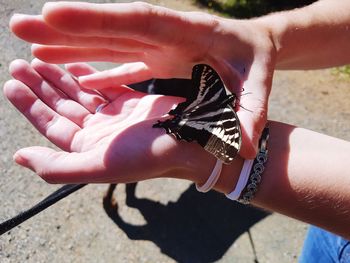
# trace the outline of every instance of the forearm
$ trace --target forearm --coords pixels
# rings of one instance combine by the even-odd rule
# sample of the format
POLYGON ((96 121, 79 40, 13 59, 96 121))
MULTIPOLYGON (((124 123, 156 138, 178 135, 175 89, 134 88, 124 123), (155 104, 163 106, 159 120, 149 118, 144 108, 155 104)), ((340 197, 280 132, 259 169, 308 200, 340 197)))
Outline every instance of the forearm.
MULTIPOLYGON (((258 188, 258 192, 252 202, 253 205, 310 223, 322 227, 350 239, 350 172, 347 165, 350 161, 350 143, 311 131, 276 122, 270 122, 270 137, 268 145, 269 156, 265 171, 262 176, 262 181, 258 188)), ((224 193, 230 193, 235 186, 241 169, 243 160, 239 156, 233 165, 225 165, 215 189, 224 193)), ((202 171, 192 180, 203 183, 209 175, 202 171)), ((206 166, 209 172, 213 167, 215 163, 204 161, 200 167, 206 166)))
POLYGON ((314 224, 350 239, 350 172, 347 167, 350 160, 350 143, 304 129, 292 127, 281 123, 271 123, 269 147, 269 158, 260 188, 253 202, 254 205, 314 224))
POLYGON ((350 0, 337 1, 331 0, 322 0, 303 8, 285 12, 275 13, 256 20, 266 26, 271 35, 272 41, 274 42, 277 53, 276 66, 277 69, 315 69, 342 65, 350 63, 350 52, 349 48, 350 44, 350 0))

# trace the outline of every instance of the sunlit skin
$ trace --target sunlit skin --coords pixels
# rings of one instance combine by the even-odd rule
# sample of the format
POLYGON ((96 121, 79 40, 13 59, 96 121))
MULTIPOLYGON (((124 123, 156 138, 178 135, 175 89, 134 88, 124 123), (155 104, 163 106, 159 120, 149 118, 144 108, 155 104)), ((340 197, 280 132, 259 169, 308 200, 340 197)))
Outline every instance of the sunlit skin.
POLYGON ((153 78, 190 78, 193 65, 202 63, 211 65, 219 74, 225 83, 227 88, 238 95, 243 108, 238 108, 238 115, 242 125, 242 144, 241 155, 246 158, 253 158, 256 153, 258 140, 266 122, 268 103, 274 69, 315 69, 345 64, 349 62, 350 56, 347 50, 349 38, 348 13, 350 2, 346 0, 336 4, 331 0, 324 0, 299 10, 275 14, 260 18, 248 20, 227 19, 200 12, 181 12, 140 2, 135 3, 107 4, 76 3, 68 2, 53 2, 44 4, 41 15, 14 15, 10 22, 10 28, 19 37, 34 44, 31 49, 34 55, 44 61, 52 63, 67 63, 81 61, 108 61, 126 64, 114 69, 79 78, 81 85, 86 88, 100 89, 115 85, 125 85, 153 78), (242 90, 248 95, 240 97, 242 90))
POLYGON ((233 25, 231 20, 197 12, 180 12, 143 3, 114 4, 65 3, 46 3, 43 8, 43 14, 38 16, 16 15, 11 18, 10 27, 15 34, 24 40, 35 43, 32 47, 33 54, 41 60, 51 63, 65 63, 81 61, 111 61, 125 64, 117 68, 93 75, 79 78, 80 84, 87 88, 101 89, 113 85, 129 84, 153 78, 190 78, 193 65, 198 64, 208 64, 214 67, 224 81, 228 89, 240 96, 242 90, 251 95, 242 97, 239 104, 250 111, 238 109, 238 114, 243 125, 243 144, 241 155, 250 159, 255 156, 258 139, 266 121, 267 100, 270 90, 275 53, 267 29, 255 30, 260 26, 253 21, 245 23, 235 20, 233 25))
MULTIPOLYGON (((17 163, 31 169, 49 183, 111 183, 134 182, 157 177, 169 177, 186 179, 202 185, 207 179, 215 164, 216 159, 197 144, 177 140, 162 129, 151 127, 158 120, 168 119, 164 114, 183 99, 176 97, 149 95, 134 91, 124 86, 116 86, 102 90, 102 95, 94 91, 82 89, 73 78, 96 71, 88 65, 81 63, 66 65, 69 74, 57 66, 45 63, 36 59, 30 64, 22 60, 15 60, 10 66, 10 71, 14 79, 5 83, 4 88, 5 95, 18 110, 45 136, 63 151, 57 151, 51 148, 36 146, 20 149, 14 157, 17 163), (95 113, 96 108, 107 99, 109 103, 100 112, 95 113)), ((348 221, 350 217, 350 192, 347 187, 350 183, 350 175, 346 165, 349 161, 350 143, 314 132, 277 122, 270 122, 269 157, 257 195, 253 200, 254 205, 285 214, 307 222, 315 224, 347 237, 350 232, 348 221), (336 204, 329 207, 328 203, 336 204)), ((243 164, 243 159, 237 156, 230 165, 224 165, 215 189, 224 193, 232 191, 236 183, 243 164)))
MULTIPOLYGON (((323 0, 304 8, 270 15, 250 20, 227 19, 201 13, 188 13, 175 11, 142 3, 124 4, 46 3, 40 16, 16 15, 10 20, 10 28, 19 37, 34 44, 32 50, 34 55, 44 61, 58 63, 85 61, 107 61, 127 63, 118 68, 98 73, 85 63, 67 65, 67 69, 74 77, 55 66, 35 59, 30 66, 26 61, 16 60, 9 67, 13 78, 4 85, 5 95, 14 105, 42 134, 59 147, 62 151, 36 146, 19 150, 14 157, 16 162, 33 170, 48 182, 58 183, 111 182, 133 182, 156 177, 171 177, 187 179, 200 184, 205 182, 217 161, 199 145, 176 140, 162 129, 151 128, 156 121, 169 118, 163 115, 183 99, 175 97, 147 95, 130 90, 125 85, 154 77, 161 78, 190 77, 192 65, 202 63, 209 64, 218 71, 229 90, 239 92, 243 89, 250 95, 240 97, 238 113, 242 128, 242 149, 231 165, 225 165, 214 188, 224 194, 234 190, 244 159, 255 157, 257 143, 267 118, 267 106, 274 69, 314 69, 349 64, 350 22, 350 1, 323 0), (99 105, 104 104, 106 100, 110 103, 99 112, 95 113, 99 105)), ((270 122, 269 157, 257 195, 252 201, 254 205, 314 224, 350 239, 350 175, 347 165, 349 161, 350 143, 314 132, 277 122, 270 122)))
MULTIPOLYGON (((194 157, 188 159, 194 161, 184 166, 177 156, 181 152, 182 156, 189 155, 201 147, 194 144, 189 145, 179 142, 171 136, 165 135, 163 129, 152 128, 152 125, 183 99, 176 97, 149 95, 132 90, 125 86, 115 86, 101 91, 101 95, 93 90, 81 90, 79 85, 69 74, 58 67, 35 60, 30 64, 22 60, 15 60, 10 66, 10 72, 15 79, 7 82, 4 87, 5 94, 8 98, 42 134, 59 147, 66 152, 58 152, 44 147, 33 147, 21 150, 15 154, 15 161, 34 170, 48 182, 63 182, 67 183, 82 182, 133 182, 150 178, 166 176, 177 173, 176 177, 186 177, 177 170, 188 170, 187 175, 193 172, 196 162, 194 157), (96 108, 105 101, 109 102, 100 112, 95 113, 96 108), (58 179, 58 173, 54 172, 56 168, 60 170, 58 179), (45 161, 41 156, 46 156, 45 161)), ((96 71, 86 64, 74 64, 66 66, 70 73, 76 76, 96 71)), ((210 167, 207 171, 203 170, 204 174, 209 174, 210 167)), ((209 164, 211 158, 208 154, 209 164)))

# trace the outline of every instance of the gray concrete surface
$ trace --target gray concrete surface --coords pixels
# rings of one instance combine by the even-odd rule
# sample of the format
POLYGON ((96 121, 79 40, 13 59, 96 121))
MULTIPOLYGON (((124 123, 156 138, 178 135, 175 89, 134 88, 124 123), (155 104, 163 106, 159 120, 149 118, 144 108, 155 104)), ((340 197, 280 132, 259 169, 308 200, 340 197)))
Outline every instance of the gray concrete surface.
MULTIPOLYGON (((205 195, 197 193, 188 182, 170 179, 160 179, 139 183, 136 189, 137 199, 130 199, 126 205, 125 185, 119 185, 114 196, 118 201, 118 209, 104 210, 102 203, 102 199, 109 185, 90 185, 60 202, 6 234, 0 237, 0 262, 170 262, 254 262, 254 253, 248 234, 248 230, 253 241, 259 262, 296 262, 301 249, 307 225, 292 219, 276 214, 267 214, 260 211, 243 207, 230 202, 216 192, 205 195)), ((344 139, 350 140, 350 104, 349 81, 332 74, 330 70, 312 71, 277 72, 274 80, 270 106, 270 119, 277 120, 301 126, 344 139)), ((59 186, 48 185, 31 172, 14 164, 12 154, 19 148, 31 145, 50 145, 50 143, 38 134, 16 110, 0 94, 0 201, 0 222, 11 217, 42 199, 59 186)), ((29 46, 12 36, 8 29, 9 18, 15 12, 38 14, 44 1, 0 0, 0 80, 1 86, 9 77, 7 69, 10 61, 16 58, 31 59, 29 46)), ((174 1, 168 0, 152 2, 183 10, 190 10, 198 8, 191 5, 191 1, 174 1)))

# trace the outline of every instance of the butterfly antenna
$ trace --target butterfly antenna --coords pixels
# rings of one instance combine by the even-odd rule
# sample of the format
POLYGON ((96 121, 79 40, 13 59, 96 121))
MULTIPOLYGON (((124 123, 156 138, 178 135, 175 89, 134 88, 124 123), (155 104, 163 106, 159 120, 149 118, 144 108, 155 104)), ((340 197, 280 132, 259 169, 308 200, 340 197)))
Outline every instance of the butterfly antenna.
POLYGON ((253 113, 253 111, 246 108, 240 104, 239 103, 239 107, 244 109, 245 110, 250 112, 253 113))
MULTIPOLYGON (((243 96, 250 94, 252 94, 252 92, 246 92, 248 93, 241 94, 238 96, 237 97, 238 104, 239 106, 240 107, 252 113, 253 111, 246 108, 240 104, 240 98, 243 96)), ((244 90, 245 89, 241 90, 244 91, 244 90)))
MULTIPOLYGON (((247 93, 242 93, 238 96, 239 98, 243 96, 252 94, 252 92, 245 92, 247 93)), ((244 90, 243 89, 243 91, 244 91, 244 90)))

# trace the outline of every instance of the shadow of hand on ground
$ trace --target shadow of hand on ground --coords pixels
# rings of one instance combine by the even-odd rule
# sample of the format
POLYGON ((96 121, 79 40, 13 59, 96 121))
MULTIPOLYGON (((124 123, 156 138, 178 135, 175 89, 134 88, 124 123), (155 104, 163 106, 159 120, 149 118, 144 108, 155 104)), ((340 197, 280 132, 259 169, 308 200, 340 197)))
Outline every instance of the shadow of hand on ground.
POLYGON ((247 231, 253 225, 268 215, 268 213, 254 208, 241 205, 227 199, 223 195, 213 191, 205 194, 197 192, 193 184, 183 192, 177 202, 171 202, 165 205, 158 202, 143 198, 137 198, 135 195, 136 183, 126 185, 126 204, 131 207, 137 208, 146 220, 147 224, 142 226, 135 226, 124 221, 120 216, 118 212, 118 205, 113 199, 113 195, 116 185, 110 185, 103 202, 106 213, 113 220, 117 226, 123 230, 130 239, 135 240, 148 240, 153 242, 160 248, 162 252, 178 262, 211 262, 220 259, 237 238, 243 233, 247 231))

